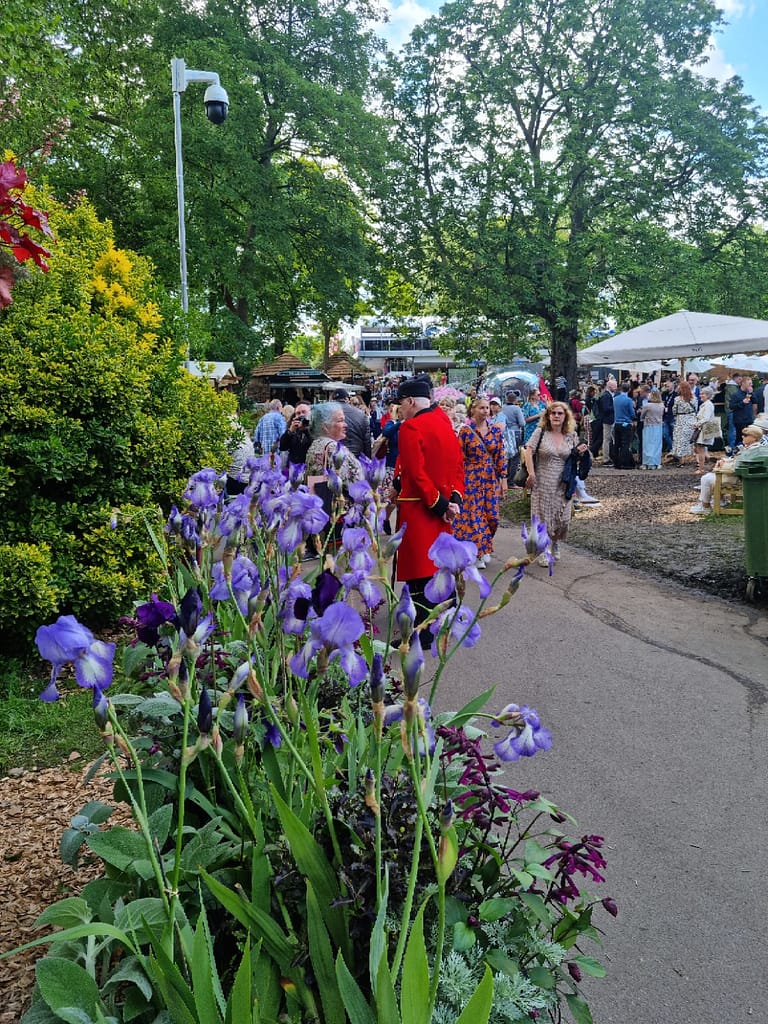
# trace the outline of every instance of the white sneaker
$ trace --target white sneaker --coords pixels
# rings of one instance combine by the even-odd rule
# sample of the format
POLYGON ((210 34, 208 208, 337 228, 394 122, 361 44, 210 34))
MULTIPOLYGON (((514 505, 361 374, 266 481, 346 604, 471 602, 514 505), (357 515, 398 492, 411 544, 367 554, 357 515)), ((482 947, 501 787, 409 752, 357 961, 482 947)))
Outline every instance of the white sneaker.
POLYGON ((552 551, 553 557, 555 561, 559 561, 561 557, 561 554, 559 542, 554 542, 552 547, 552 551))
POLYGON ((587 495, 578 499, 582 504, 594 506, 600 506, 601 504, 600 500, 592 496, 587 495))
POLYGON ((711 507, 706 507, 699 503, 689 509, 690 513, 695 514, 707 514, 712 511, 711 507))
POLYGON ((490 555, 484 555, 477 558, 477 568, 483 569, 487 567, 490 559, 490 555))
POLYGON ((538 557, 537 564, 542 567, 549 567, 549 557, 545 554, 543 554, 538 557))

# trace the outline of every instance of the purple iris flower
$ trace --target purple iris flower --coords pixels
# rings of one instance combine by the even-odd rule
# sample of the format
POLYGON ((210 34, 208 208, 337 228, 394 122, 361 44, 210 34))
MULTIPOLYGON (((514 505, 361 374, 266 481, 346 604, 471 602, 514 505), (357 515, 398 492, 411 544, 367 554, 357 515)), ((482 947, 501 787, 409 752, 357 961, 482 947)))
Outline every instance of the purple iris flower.
POLYGON ((521 535, 527 554, 533 556, 537 556, 547 551, 550 546, 550 539, 547 532, 546 524, 533 515, 531 521, 531 529, 529 531, 525 523, 522 524, 521 535))
MULTIPOLYGON (((451 608, 441 614, 429 627, 436 639, 443 629, 447 628, 449 635, 457 642, 461 641, 461 647, 471 648, 476 645, 481 635, 481 627, 475 619, 475 614, 468 606, 463 605, 458 608, 451 608)), ((436 642, 432 644, 432 652, 436 657, 437 653, 436 642)))
POLYGON ((372 489, 378 489, 384 481, 386 473, 386 459, 369 458, 362 454, 358 458, 364 472, 367 481, 372 489))
POLYGON ((161 600, 153 593, 149 602, 138 606, 135 613, 138 624, 137 633, 138 640, 153 647, 159 638, 159 627, 169 622, 176 622, 176 610, 173 604, 161 600))
POLYGON ((477 584, 481 598, 485 598, 491 593, 492 585, 480 572, 476 566, 477 548, 474 543, 459 541, 450 533, 441 533, 428 551, 428 556, 438 568, 435 574, 425 587, 425 595, 429 601, 437 604, 449 599, 456 590, 456 578, 460 576, 477 584))
POLYGON ((337 602, 326 608, 322 615, 311 623, 311 637, 304 645, 301 651, 290 659, 290 669, 301 678, 308 678, 310 660, 323 646, 331 653, 330 660, 338 658, 343 669, 347 675, 350 686, 356 686, 367 677, 367 666, 365 660, 354 651, 353 645, 364 632, 364 624, 358 612, 345 603, 337 602))
POLYGON ((348 449, 338 440, 332 454, 333 467, 338 471, 340 471, 343 465, 345 459, 348 453, 348 449))
POLYGON ((195 651, 211 634, 216 626, 212 614, 202 617, 203 607, 200 595, 196 588, 190 587, 182 599, 178 616, 178 621, 180 625, 180 646, 182 650, 195 651))
POLYGON ((505 738, 495 743, 493 748, 497 756, 504 761, 517 761, 521 756, 530 757, 540 750, 547 751, 553 746, 551 732, 542 726, 537 711, 526 705, 519 706, 513 703, 507 705, 494 720, 494 725, 512 724, 511 731, 505 738))
POLYGON ((238 694, 237 703, 233 718, 233 737, 236 745, 241 746, 244 744, 248 728, 248 713, 245 701, 245 694, 238 694))
POLYGON ((213 708, 210 695, 204 684, 200 693, 197 715, 197 722, 198 730, 201 735, 205 736, 209 735, 213 726, 213 708))
POLYGON ((46 702, 54 702, 60 697, 55 682, 63 666, 69 663, 74 664, 76 682, 80 687, 105 690, 112 682, 115 644, 96 640, 90 630, 78 623, 73 615, 59 616, 55 624, 39 627, 36 634, 35 641, 42 658, 53 663, 50 683, 39 698, 46 702))
POLYGON ((223 484, 226 475, 209 468, 201 470, 190 477, 188 485, 182 496, 196 509, 214 509, 218 507, 221 496, 221 492, 216 489, 216 484, 223 484))
POLYGON ((311 607, 312 589, 303 579, 297 578, 291 582, 282 594, 282 607, 279 615, 282 622, 283 632, 290 635, 302 635, 306 626, 306 621, 311 607))
POLYGON ((281 550, 287 553, 293 552, 308 535, 319 533, 330 521, 322 506, 322 498, 307 491, 297 490, 283 495, 279 505, 283 519, 277 530, 276 539, 281 550))
POLYGON ((243 537, 250 537, 254 534, 250 516, 251 504, 250 495, 243 493, 233 497, 222 506, 217 525, 219 534, 225 537, 229 537, 234 533, 242 531, 243 537))
POLYGON ((342 586, 341 582, 333 573, 328 570, 324 570, 318 577, 312 589, 312 605, 315 611, 318 615, 322 615, 334 602, 338 593, 342 586))
POLYGON ((103 731, 107 727, 110 703, 107 697, 99 687, 93 687, 93 702, 94 718, 99 729, 103 731))
POLYGON ((360 569, 343 575, 341 581, 346 591, 357 590, 361 596, 367 608, 376 608, 384 601, 384 594, 375 581, 371 578, 369 569, 360 569))
POLYGON ((329 489, 333 495, 338 496, 342 495, 343 485, 341 479, 333 465, 329 465, 326 470, 326 478, 329 489))
MULTIPOLYGON (((419 753, 423 756, 425 752, 424 738, 427 742, 426 747, 430 754, 434 752, 436 741, 435 731, 431 721, 431 707, 425 698, 417 698, 417 712, 419 723, 419 753)), ((402 704, 395 704, 385 707, 383 723, 385 728, 403 719, 404 711, 402 704)))
POLYGON ((264 741, 276 749, 279 749, 282 744, 282 735, 278 726, 265 718, 264 721, 265 728, 264 741))
POLYGON ((416 614, 416 609, 411 597, 408 584, 404 583, 402 589, 400 599, 394 611, 394 617, 399 629, 402 640, 408 641, 412 633, 416 614))
POLYGON ((371 693, 371 698, 374 703, 383 701, 385 684, 384 674, 383 655, 380 653, 374 653, 370 673, 369 685, 371 693))
POLYGON ((402 668, 404 691, 407 698, 415 699, 417 695, 423 673, 424 663, 424 656, 421 644, 417 638, 416 641, 411 643, 410 648, 402 660, 402 668))
POLYGON ((363 528, 358 527, 354 528, 348 527, 342 530, 341 543, 343 550, 350 554, 367 550, 370 546, 371 540, 367 531, 363 528))
POLYGON ((384 560, 391 558, 400 547, 407 525, 403 524, 396 532, 390 535, 382 535, 380 530, 380 546, 381 556, 384 560))
MULTIPOLYGON (((261 592, 261 585, 258 567, 246 555, 239 555, 232 561, 230 576, 231 586, 237 606, 244 616, 248 614, 250 600, 261 592)), ((213 568, 213 583, 208 594, 212 600, 225 601, 231 597, 223 563, 216 563, 213 568)))
POLYGON ((372 573, 376 565, 375 560, 368 550, 360 550, 352 552, 349 556, 349 567, 352 572, 362 572, 368 574, 372 573))

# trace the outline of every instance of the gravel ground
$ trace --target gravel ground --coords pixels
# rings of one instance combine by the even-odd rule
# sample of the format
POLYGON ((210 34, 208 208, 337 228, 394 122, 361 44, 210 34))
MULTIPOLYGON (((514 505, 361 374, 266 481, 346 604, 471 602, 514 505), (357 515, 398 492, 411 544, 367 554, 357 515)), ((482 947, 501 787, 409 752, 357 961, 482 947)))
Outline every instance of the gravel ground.
MULTIPOLYGON (((665 465, 657 471, 603 469, 595 465, 587 483, 589 493, 602 501, 599 508, 585 508, 574 513, 567 543, 634 569, 653 574, 657 578, 734 600, 744 601, 747 576, 743 560, 744 518, 736 515, 702 516, 691 514, 689 509, 698 502, 697 478, 692 466, 674 467, 665 465)), ((518 490, 504 505, 503 514, 510 526, 527 516, 527 501, 520 501, 518 490)))

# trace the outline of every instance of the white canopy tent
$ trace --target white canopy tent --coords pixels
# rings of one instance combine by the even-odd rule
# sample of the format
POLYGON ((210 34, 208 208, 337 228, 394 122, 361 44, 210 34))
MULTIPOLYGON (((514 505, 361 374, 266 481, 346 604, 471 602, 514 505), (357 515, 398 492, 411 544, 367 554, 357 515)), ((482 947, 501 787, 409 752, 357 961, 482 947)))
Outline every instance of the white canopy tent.
POLYGON ((578 364, 584 366, 597 365, 622 366, 645 361, 679 359, 683 367, 686 360, 708 357, 714 362, 719 362, 718 357, 732 354, 763 353, 768 351, 768 321, 722 315, 682 311, 630 329, 578 352, 578 364))

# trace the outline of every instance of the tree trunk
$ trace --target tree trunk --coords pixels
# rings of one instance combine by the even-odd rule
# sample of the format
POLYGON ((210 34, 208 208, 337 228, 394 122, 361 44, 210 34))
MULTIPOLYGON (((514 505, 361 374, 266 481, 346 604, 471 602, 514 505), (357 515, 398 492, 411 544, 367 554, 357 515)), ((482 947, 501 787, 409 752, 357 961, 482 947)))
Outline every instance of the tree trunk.
POLYGON ((551 372, 552 384, 559 375, 565 377, 568 382, 569 391, 575 388, 577 383, 577 351, 578 329, 576 325, 566 327, 554 325, 551 329, 551 372))

